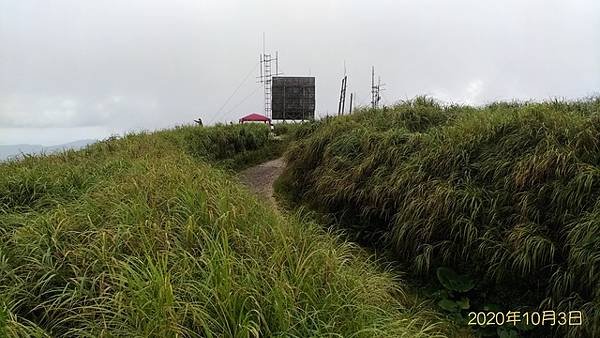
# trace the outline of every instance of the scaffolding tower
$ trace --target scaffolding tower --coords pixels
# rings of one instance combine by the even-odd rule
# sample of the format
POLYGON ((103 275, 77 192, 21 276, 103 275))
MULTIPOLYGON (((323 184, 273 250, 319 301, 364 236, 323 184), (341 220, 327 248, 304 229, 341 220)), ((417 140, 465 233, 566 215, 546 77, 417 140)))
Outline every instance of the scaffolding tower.
POLYGON ((264 108, 265 116, 271 118, 272 112, 272 108, 271 104, 272 100, 272 77, 275 76, 281 75, 278 68, 278 53, 277 51, 274 58, 271 54, 268 54, 263 51, 263 54, 260 55, 260 70, 259 83, 262 83, 264 86, 264 108), (272 67, 272 62, 275 62, 275 71, 273 74, 272 67))

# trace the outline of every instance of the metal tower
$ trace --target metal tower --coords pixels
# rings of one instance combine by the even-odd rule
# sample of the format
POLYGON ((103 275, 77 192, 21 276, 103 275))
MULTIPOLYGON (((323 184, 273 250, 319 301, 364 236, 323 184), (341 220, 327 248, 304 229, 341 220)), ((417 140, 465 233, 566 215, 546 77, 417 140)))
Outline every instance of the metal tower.
POLYGON ((281 75, 278 69, 278 51, 273 58, 271 53, 267 54, 265 51, 264 33, 263 35, 263 52, 260 56, 260 75, 258 78, 260 83, 264 84, 264 110, 265 114, 268 118, 272 118, 272 108, 271 104, 272 100, 272 77, 275 76, 281 75), (275 73, 272 72, 272 62, 275 62, 275 73))
POLYGON ((381 79, 379 76, 377 84, 375 84, 375 74, 374 67, 372 67, 372 72, 371 91, 371 95, 372 99, 371 101, 372 109, 376 109, 379 107, 379 103, 381 99, 380 92, 385 84, 381 84, 381 79))

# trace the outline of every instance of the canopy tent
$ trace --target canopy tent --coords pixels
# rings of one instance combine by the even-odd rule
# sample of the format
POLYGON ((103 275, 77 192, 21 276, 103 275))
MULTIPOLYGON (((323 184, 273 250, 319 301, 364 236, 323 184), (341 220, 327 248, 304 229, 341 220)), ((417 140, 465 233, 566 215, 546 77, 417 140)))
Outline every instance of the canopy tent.
POLYGON ((239 119, 239 123, 250 122, 263 122, 269 124, 270 124, 271 120, 271 119, 263 115, 257 114, 258 113, 253 113, 239 119))

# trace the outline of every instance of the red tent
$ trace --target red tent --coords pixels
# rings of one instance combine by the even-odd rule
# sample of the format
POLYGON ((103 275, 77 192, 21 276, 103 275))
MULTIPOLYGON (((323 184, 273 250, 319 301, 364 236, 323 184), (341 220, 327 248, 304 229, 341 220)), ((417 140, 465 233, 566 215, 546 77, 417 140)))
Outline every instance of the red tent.
POLYGON ((267 117, 256 113, 252 113, 239 119, 239 123, 250 122, 262 122, 270 124, 271 121, 272 120, 267 117))

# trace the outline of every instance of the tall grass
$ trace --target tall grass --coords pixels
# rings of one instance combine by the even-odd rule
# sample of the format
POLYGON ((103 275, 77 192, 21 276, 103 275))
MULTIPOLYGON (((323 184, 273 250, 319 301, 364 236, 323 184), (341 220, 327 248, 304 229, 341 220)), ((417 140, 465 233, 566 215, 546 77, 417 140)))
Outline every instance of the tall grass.
MULTIPOLYGON (((318 336, 358 337, 441 337, 448 329, 436 316, 403 294, 401 283, 392 271, 382 271, 356 246, 341 241, 338 236, 299 216, 284 217, 253 197, 229 174, 186 152, 185 147, 203 147, 203 157, 221 160, 254 147, 265 139, 247 141, 263 131, 234 127, 235 141, 243 145, 232 150, 227 140, 222 147, 202 141, 195 128, 187 127, 171 131, 134 135, 100 142, 82 150, 0 164, 0 336, 19 337, 109 337, 248 337, 271 336, 299 337, 318 336)), ((229 133, 228 127, 218 127, 215 131, 229 133)), ((212 134, 204 128, 199 133, 212 134)))
POLYGON ((209 128, 187 127, 178 128, 179 143, 191 155, 214 163, 218 162, 219 166, 237 170, 251 166, 281 156, 287 144, 284 140, 275 139, 267 125, 261 124, 247 124, 243 125, 219 125, 209 128))
POLYGON ((479 277, 480 291, 495 296, 508 307, 531 306, 560 311, 584 310, 585 326, 560 327, 554 334, 575 337, 600 336, 600 163, 600 98, 569 102, 556 101, 540 103, 496 103, 483 107, 443 106, 430 99, 418 98, 384 110, 363 110, 354 115, 337 118, 322 124, 296 141, 286 155, 288 166, 279 183, 295 198, 325 212, 331 213, 360 240, 380 247, 387 246, 402 260, 409 263, 413 272, 428 275, 438 266, 450 266, 479 277))

